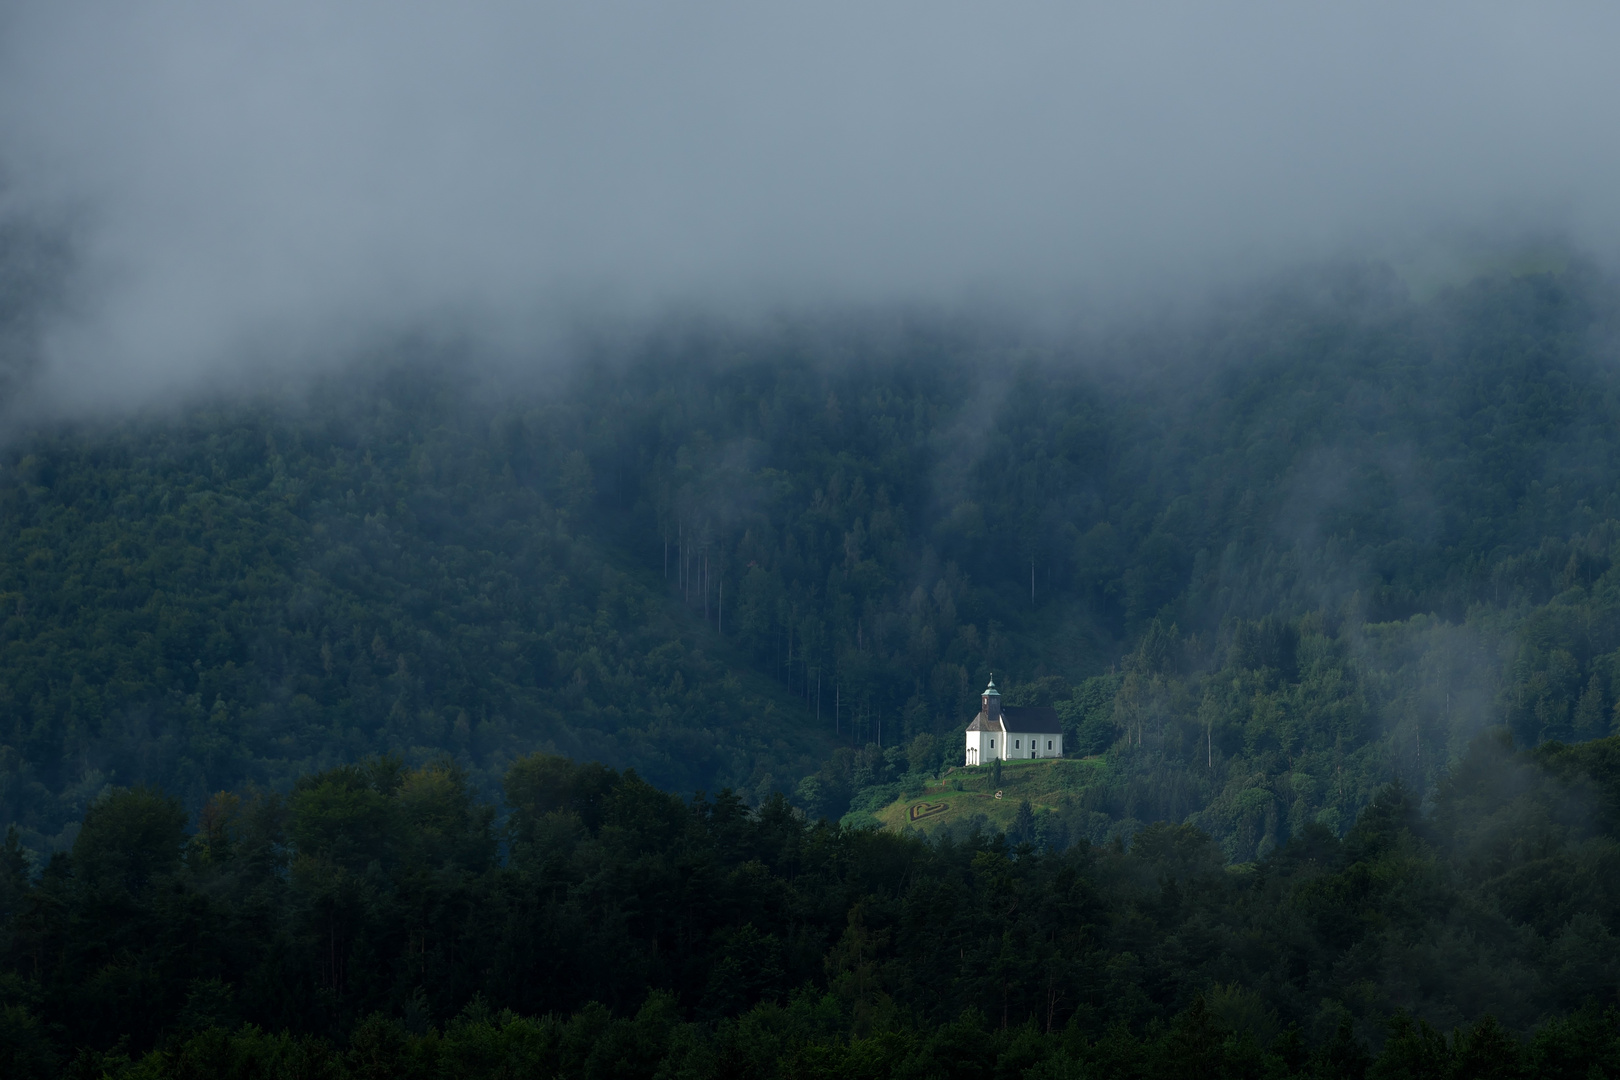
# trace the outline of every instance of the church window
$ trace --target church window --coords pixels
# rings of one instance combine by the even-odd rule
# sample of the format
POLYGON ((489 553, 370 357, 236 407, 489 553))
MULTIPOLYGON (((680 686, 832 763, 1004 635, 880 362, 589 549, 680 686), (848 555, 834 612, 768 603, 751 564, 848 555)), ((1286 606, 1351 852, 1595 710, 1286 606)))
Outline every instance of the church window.
POLYGON ((1021 740, 1015 740, 1015 749, 1021 749, 1021 740))

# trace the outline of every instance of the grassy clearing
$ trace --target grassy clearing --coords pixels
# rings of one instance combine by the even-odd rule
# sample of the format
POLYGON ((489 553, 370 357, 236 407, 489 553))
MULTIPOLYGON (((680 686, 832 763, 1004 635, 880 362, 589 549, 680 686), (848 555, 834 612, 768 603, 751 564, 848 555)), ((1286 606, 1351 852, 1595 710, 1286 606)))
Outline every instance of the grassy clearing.
POLYGON ((1005 830, 1011 826, 1020 801, 1028 799, 1035 811, 1060 809, 1064 801, 1076 797, 1085 787, 1105 777, 1108 766, 1104 758, 1093 758, 1003 762, 1000 787, 994 786, 991 766, 955 767, 919 795, 905 796, 874 813, 887 829, 898 831, 907 827, 927 834, 969 819, 983 813, 992 828, 1005 830))

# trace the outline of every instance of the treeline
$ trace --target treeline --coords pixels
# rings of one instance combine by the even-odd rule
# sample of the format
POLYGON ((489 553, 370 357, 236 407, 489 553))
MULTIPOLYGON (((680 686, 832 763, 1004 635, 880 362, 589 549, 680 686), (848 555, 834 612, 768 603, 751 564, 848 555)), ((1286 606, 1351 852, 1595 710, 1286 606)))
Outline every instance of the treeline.
POLYGON ((1100 841, 1160 819, 1196 821, 1236 860, 1255 858, 1313 820, 1341 832, 1377 788, 1400 775, 1422 799, 1480 730, 1506 723, 1522 745, 1607 736, 1617 704, 1611 614, 1620 517, 1617 370, 1604 353, 1616 310, 1614 285, 1579 265, 1560 275, 1487 279, 1415 304, 1380 267, 1332 268, 1194 325, 1056 354, 913 326, 747 340, 715 331, 665 342, 575 384, 595 422, 582 443, 604 485, 598 508, 669 577, 678 599, 794 693, 841 747, 789 795, 812 812, 854 813, 937 772, 993 669, 1012 703, 1058 705, 1078 752, 1110 754, 1109 781, 1081 794, 1064 831, 1100 841))
MULTIPOLYGON (((1329 1045, 1308 1049, 1293 1030, 1265 1044, 1217 1019, 1202 996, 1174 1020, 1140 1036, 1118 1029, 1091 1041, 1072 1028, 1050 1035, 1031 1023, 1004 1030, 976 1012, 932 1031, 893 1027, 849 1037, 839 1032, 841 1018, 810 996, 797 997, 787 1006, 759 1006, 735 1020, 709 1025, 682 1021, 666 997, 656 995, 632 1018, 615 1018, 599 1007, 567 1017, 526 1018, 473 1005, 442 1028, 422 1031, 383 1016, 368 1017, 343 1047, 317 1037, 212 1028, 132 1062, 124 1055, 82 1054, 64 1074, 72 1077, 234 1080, 463 1077, 473 1080, 528 1076, 613 1080, 667 1076, 731 1078, 786 1077, 834 1080, 899 1077, 975 1080, 985 1076, 1055 1080, 1093 1076, 1245 1078, 1371 1077, 1409 1080, 1541 1077, 1579 1079, 1609 1073, 1620 1060, 1620 1012, 1591 1009, 1551 1022, 1524 1043, 1507 1034, 1489 1018, 1449 1034, 1400 1018, 1376 1058, 1345 1029, 1329 1045)), ((16 1077, 47 1075, 48 1055, 12 1059, 16 1077)))
POLYGON ((752 806, 778 793, 837 818, 867 790, 937 768, 948 755, 911 752, 919 736, 954 737, 993 670, 1013 701, 1061 705, 1077 748, 1111 754, 1118 767, 1069 832, 1101 840, 1154 820, 1197 820, 1238 860, 1265 852, 1313 820, 1342 831, 1378 786, 1399 775, 1424 798, 1474 733, 1505 722, 1523 744, 1606 734, 1617 700, 1609 596, 1620 507, 1620 371, 1605 355, 1619 296, 1612 281, 1575 263, 1563 273, 1487 279, 1414 303, 1380 267, 1331 268, 1172 326, 1056 349, 961 325, 875 318, 745 332, 721 326, 672 328, 621 354, 583 358, 545 392, 503 374, 496 395, 439 359, 331 376, 304 399, 237 401, 107 424, 59 425, 16 435, 0 455, 0 813, 41 853, 71 845, 71 826, 105 787, 159 785, 196 811, 212 791, 252 784, 284 792, 299 774, 390 752, 416 767, 446 753, 488 790, 516 757, 539 750, 631 769, 665 790, 733 788, 752 806))
MULTIPOLYGON (((731 629, 762 669, 774 673, 855 742, 893 744, 967 719, 990 669, 1015 681, 1099 674, 1157 619, 1209 638, 1231 619, 1298 618, 1315 611, 1377 625, 1429 614, 1459 622, 1474 604, 1508 608, 1522 600, 1535 554, 1620 515, 1617 373, 1594 343, 1614 321, 1614 288, 1590 273, 1481 281, 1423 304, 1405 301, 1386 271, 1343 267, 1157 337, 1096 343, 1061 354, 913 329, 762 341, 712 335, 650 349, 636 361, 578 384, 578 400, 598 419, 583 443, 626 530, 657 563, 670 543, 682 597, 716 622, 724 583, 731 629)), ((1539 564, 1528 588, 1543 603, 1549 578, 1539 564)))
MULTIPOLYGON (((1606 521, 1565 541, 1551 541, 1492 566, 1491 581, 1506 603, 1478 605, 1456 621, 1425 615, 1376 624, 1320 609, 1295 618, 1226 619, 1214 632, 1186 634, 1156 618, 1111 671, 1074 684, 1053 676, 1008 683, 1005 701, 1056 706, 1071 755, 1107 755, 1108 768, 1090 771, 1063 805, 1036 822, 1047 834, 1104 843, 1157 820, 1186 821, 1206 830, 1234 863, 1262 857, 1314 822, 1341 834, 1376 791, 1393 777, 1401 778, 1420 801, 1433 795, 1478 733, 1495 721, 1521 746, 1600 739, 1620 731, 1620 523, 1606 521)), ((815 811, 859 815, 919 791, 948 765, 960 765, 960 742, 951 736, 920 735, 900 746, 837 751, 795 792, 799 804, 815 811)))
POLYGON ((1231 1075, 1474 1075, 1485 1058, 1506 1074, 1579 1075, 1614 1064, 1620 1020, 1610 1011, 1620 970, 1620 738, 1518 753, 1500 736, 1476 741, 1422 812, 1410 789, 1386 787, 1344 835, 1309 824, 1259 863, 1232 867, 1207 835, 1191 825, 1151 824, 1126 843, 1047 849, 983 834, 939 843, 807 821, 778 798, 751 812, 731 793, 682 800, 617 771, 553 757, 524 757, 507 771, 503 823, 449 762, 411 770, 385 759, 310 775, 287 793, 216 794, 191 828, 179 803, 153 790, 114 791, 91 806, 73 845, 32 876, 14 834, 6 844, 0 892, 0 1039, 9 1075, 490 1075, 537 1068, 575 1075, 968 1075, 1157 1074, 1167 1068, 1231 1075))
MULTIPOLYGON (((670 605, 656 578, 618 559, 583 525, 591 472, 579 453, 556 445, 519 447, 520 415, 498 423, 432 364, 329 385, 309 411, 263 401, 99 430, 43 432, 11 448, 0 476, 0 820, 19 823, 30 846, 45 851, 72 841, 62 830, 108 785, 162 784, 196 810, 212 791, 251 783, 284 790, 299 774, 389 750, 417 764, 447 752, 490 788, 513 758, 540 749, 631 766, 660 785, 683 790, 729 784, 756 800, 802 775, 825 749, 813 732, 781 718, 793 700, 773 684, 714 654, 709 638, 670 605)), ((527 414, 536 431, 550 428, 543 410, 527 414)))

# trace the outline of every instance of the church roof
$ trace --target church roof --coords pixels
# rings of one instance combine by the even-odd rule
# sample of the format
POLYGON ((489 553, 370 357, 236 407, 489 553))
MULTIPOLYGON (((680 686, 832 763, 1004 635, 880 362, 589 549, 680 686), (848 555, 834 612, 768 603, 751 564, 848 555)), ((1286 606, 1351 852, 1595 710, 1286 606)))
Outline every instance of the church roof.
POLYGON ((967 731, 990 731, 1029 734, 1062 734, 1062 726, 1055 709, 1050 707, 1002 706, 1000 722, 991 720, 983 710, 969 723, 967 731))
POLYGON ((1003 730, 1012 733, 1045 734, 1061 734, 1063 729, 1056 710, 1052 707, 1014 706, 1003 705, 1001 709, 1003 730))

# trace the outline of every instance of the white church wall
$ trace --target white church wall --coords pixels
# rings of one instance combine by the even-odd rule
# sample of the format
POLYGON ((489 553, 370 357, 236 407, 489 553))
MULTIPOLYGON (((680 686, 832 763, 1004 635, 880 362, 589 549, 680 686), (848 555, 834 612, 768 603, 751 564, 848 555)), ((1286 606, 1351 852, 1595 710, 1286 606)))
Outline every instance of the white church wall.
POLYGON ((965 751, 965 765, 987 764, 1002 754, 1004 741, 997 732, 970 731, 966 733, 965 751))
POLYGON ((1002 753, 1003 758, 1009 760, 1028 760, 1032 758, 1061 758, 1063 754, 1061 734, 1025 733, 1013 731, 1006 734, 1004 740, 1006 745, 1002 753))
POLYGON ((1063 757, 1062 734, 1007 732, 967 731, 965 741, 965 765, 989 764, 992 760, 1025 760, 1063 757))

